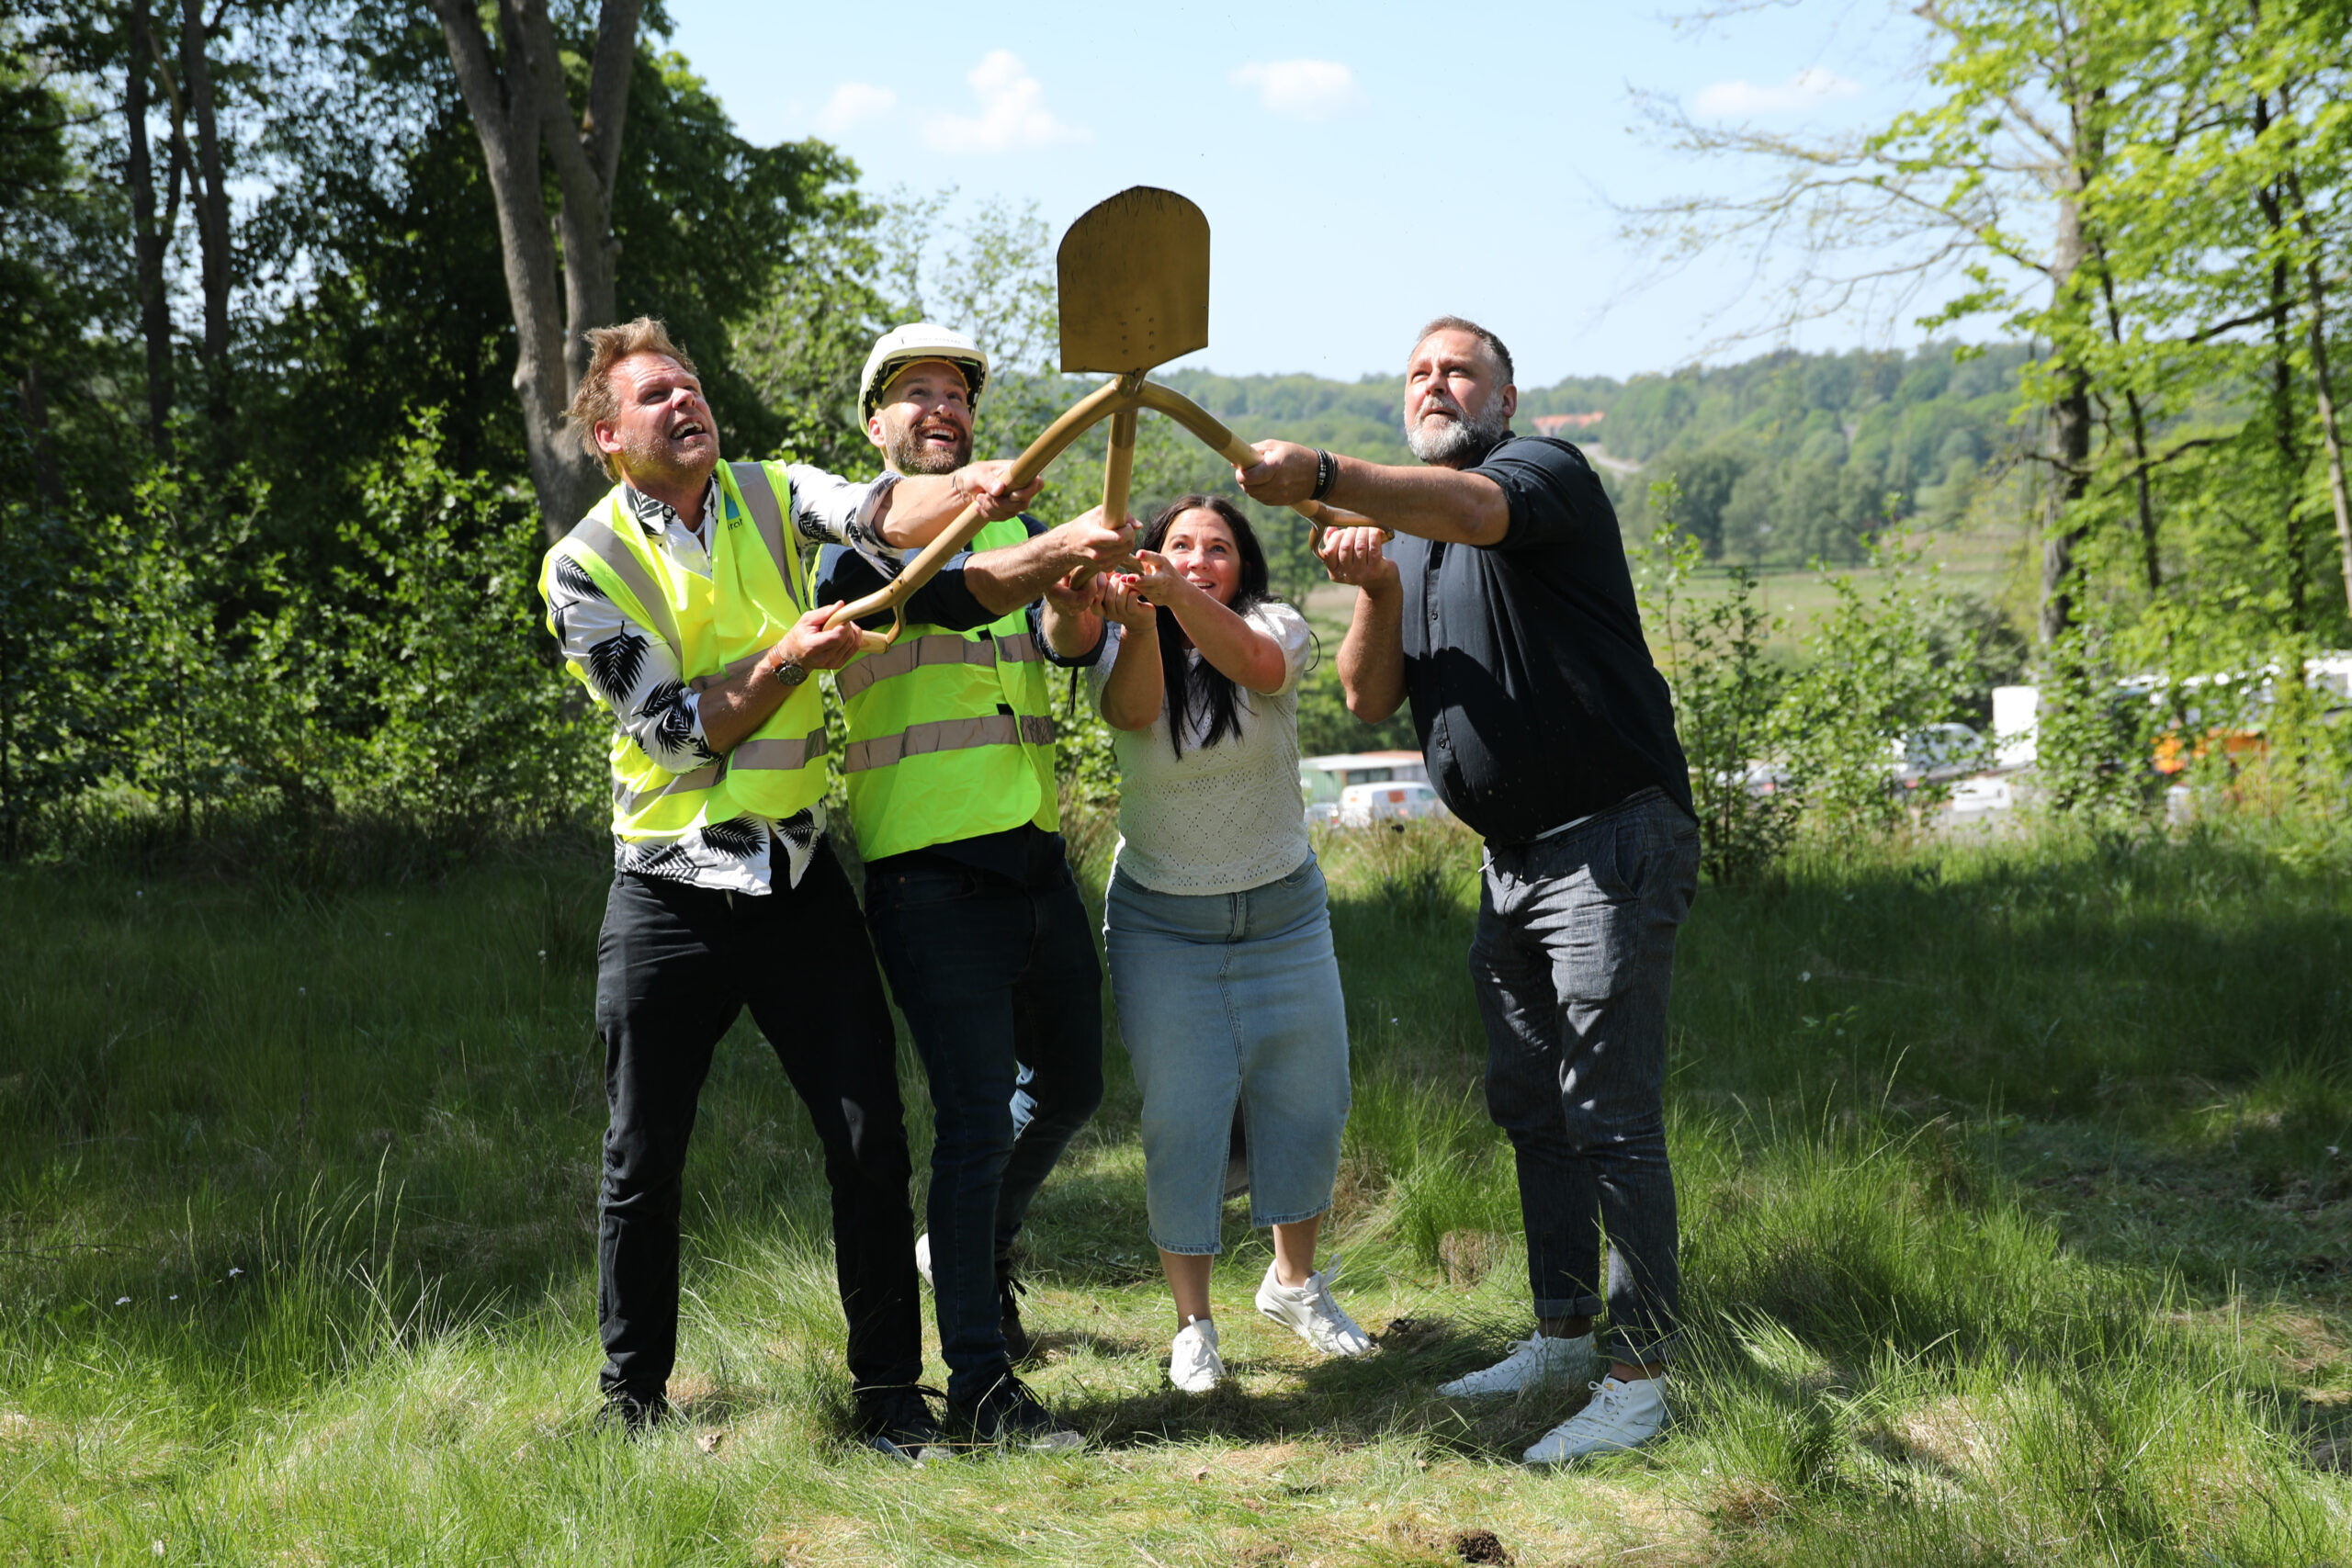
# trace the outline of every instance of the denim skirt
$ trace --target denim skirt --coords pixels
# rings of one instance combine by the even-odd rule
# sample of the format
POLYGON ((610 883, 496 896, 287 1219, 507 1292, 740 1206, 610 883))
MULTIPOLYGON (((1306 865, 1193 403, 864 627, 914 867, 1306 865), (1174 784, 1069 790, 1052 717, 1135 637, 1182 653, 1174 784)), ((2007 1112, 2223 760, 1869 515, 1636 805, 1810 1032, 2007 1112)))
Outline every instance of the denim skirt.
POLYGON ((1252 1224, 1262 1226, 1306 1220, 1329 1206, 1350 1100, 1347 1026, 1322 875, 1312 855, 1278 880, 1234 894, 1181 895, 1153 891, 1115 871, 1106 895, 1105 939, 1120 1030, 1141 1092, 1149 1233, 1156 1246, 1170 1253, 1206 1255, 1221 1251, 1219 1218, 1236 1103, 1242 1114, 1249 1155, 1252 1224))

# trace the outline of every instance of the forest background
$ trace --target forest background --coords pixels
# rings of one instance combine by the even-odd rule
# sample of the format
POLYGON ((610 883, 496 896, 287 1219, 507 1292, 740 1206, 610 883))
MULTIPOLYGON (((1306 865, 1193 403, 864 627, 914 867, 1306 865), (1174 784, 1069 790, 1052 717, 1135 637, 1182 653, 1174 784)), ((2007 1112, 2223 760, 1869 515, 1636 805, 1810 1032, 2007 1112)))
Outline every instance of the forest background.
MULTIPOLYGON (((0 476, 0 853, 17 856, 97 836, 184 844, 227 831, 288 845, 374 823, 447 840, 575 825, 594 816, 595 728, 552 669, 533 589, 537 551, 603 485, 560 428, 583 325, 644 311, 663 315, 701 363, 731 454, 785 455, 858 473, 871 461, 853 409, 855 369, 876 330, 925 315, 973 331, 1001 367, 980 420, 983 451, 1010 453, 1074 389, 1056 373, 1050 236, 1031 209, 861 186, 855 166, 825 142, 748 143, 684 58, 661 50, 661 7, 254 5, 11 4, 0 115, 0 292, 14 390, 0 476)), ((2262 672, 2349 642, 2344 563, 2352 551, 2335 388, 2347 209, 2339 6, 2214 12, 2186 31, 2144 8, 1982 3, 1929 12, 1928 103, 1863 136, 1815 144, 1703 126, 1654 105, 1658 132, 1751 175, 1742 193, 1620 214, 1663 257, 1746 243, 1800 257, 1781 321, 1958 273, 1969 286, 1917 329, 1970 323, 1980 342, 1800 355, 1523 389, 1522 416, 1582 442, 1603 469, 1632 547, 1690 542, 1684 575, 1756 612, 1774 699, 1833 634, 1746 604, 1738 569, 1907 561, 1905 587, 1849 615, 1926 614, 1967 678, 1881 703, 1912 717, 1982 716, 1990 683, 2040 671, 2053 715, 2086 715, 2076 764, 2094 784, 2145 739, 2121 728, 2260 722, 2178 701, 2118 718, 2116 680, 2262 672), (1959 552, 1976 565, 1967 591, 1909 568, 1959 552)), ((1251 438, 1279 435, 1401 460, 1397 381, 1182 372, 1171 378, 1251 438)), ((1232 486, 1218 462, 1148 424, 1138 497, 1232 486)), ((1307 702, 1309 745, 1335 750, 1400 736, 1363 732, 1321 688, 1307 702)), ((1285 592, 1303 594, 1317 575, 1290 522, 1263 513, 1285 592)), ((1088 492, 1082 448, 1041 509, 1074 513, 1088 492)), ((1705 652, 1652 626, 1669 671, 1705 652)))

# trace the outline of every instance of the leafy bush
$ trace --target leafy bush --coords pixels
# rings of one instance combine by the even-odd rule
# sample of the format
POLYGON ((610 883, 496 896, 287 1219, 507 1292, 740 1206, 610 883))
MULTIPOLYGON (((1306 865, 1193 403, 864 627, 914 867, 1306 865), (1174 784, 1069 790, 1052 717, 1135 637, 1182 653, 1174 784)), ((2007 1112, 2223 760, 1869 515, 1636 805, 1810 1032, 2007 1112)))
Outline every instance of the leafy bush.
POLYGON ((143 854, 226 833, 240 839, 236 854, 306 858, 322 841, 350 846, 354 832, 422 835, 447 859, 492 838, 576 825, 601 808, 601 721, 557 674, 535 587, 541 540, 529 505, 484 478, 451 471, 436 413, 425 412, 362 477, 363 513, 342 527, 340 559, 301 563, 268 545, 269 491, 243 470, 200 478, 175 465, 155 464, 138 484, 129 513, 76 516, 71 559, 62 545, 7 555, 9 599, 41 633, 6 644, 10 659, 51 672, 22 685, 4 731, 6 846, 17 853, 110 844, 143 854))
POLYGON ((1937 805, 1944 787, 1924 779, 1913 791, 1894 788, 1891 743, 1950 718, 1975 681, 1970 660, 1955 657, 1935 628, 1951 617, 1933 569, 1922 571, 1917 548, 1880 542, 1870 552, 1880 577, 1868 590, 1849 574, 1834 574, 1826 580, 1837 601, 1806 641, 1807 661, 1776 704, 1770 726, 1774 753, 1783 762, 1785 785, 1806 808, 1811 824, 1826 833, 1886 833, 1905 821, 1913 808, 1937 805))
POLYGON ((2120 691, 2107 635, 2096 623, 2074 626, 2044 650, 2040 675, 2035 773, 2040 787, 2039 801, 2047 808, 2095 817, 2138 816, 2144 808, 2156 778, 2142 761, 2149 755, 2156 708, 2120 691))
MULTIPOLYGON (((1662 528, 1654 536, 1643 570, 1643 596, 1650 625, 1666 644, 1679 734, 1690 768, 1702 831, 1702 869, 1715 882, 1736 882, 1754 878, 1776 863, 1796 819, 1791 796, 1753 787, 1751 763, 1770 749, 1773 711, 1786 680, 1765 658, 1765 640, 1781 623, 1765 614, 1756 598, 1757 579, 1747 567, 1735 568, 1725 597, 1702 602, 1690 590, 1705 549, 1701 538, 1662 528)), ((1650 509, 1669 521, 1682 511, 1677 480, 1671 477, 1651 486, 1650 509)))
POLYGON ((462 839, 497 830, 540 829, 573 819, 602 803, 605 724, 571 682, 560 678, 536 586, 542 549, 529 512, 481 476, 458 476, 442 462, 438 416, 428 412, 384 461, 370 466, 365 481, 366 514, 342 531, 358 563, 337 571, 336 639, 356 691, 365 694, 368 719, 351 750, 335 794, 340 808, 411 818, 462 839))

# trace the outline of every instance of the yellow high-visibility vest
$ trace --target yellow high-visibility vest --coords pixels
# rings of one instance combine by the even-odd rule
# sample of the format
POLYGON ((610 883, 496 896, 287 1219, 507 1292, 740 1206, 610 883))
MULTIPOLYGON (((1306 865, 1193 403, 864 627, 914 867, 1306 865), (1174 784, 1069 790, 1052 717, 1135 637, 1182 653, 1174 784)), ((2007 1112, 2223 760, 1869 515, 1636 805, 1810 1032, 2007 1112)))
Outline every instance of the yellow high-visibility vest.
MULTIPOLYGON (((544 600, 559 565, 568 561, 585 572, 600 592, 668 644, 689 687, 697 690, 738 676, 754 665, 808 608, 808 582, 793 530, 785 524, 791 492, 781 465, 745 462, 719 465, 720 507, 711 542, 708 579, 679 567, 635 519, 616 485, 545 558, 539 587, 544 600)), ((625 841, 663 837, 753 814, 785 818, 822 798, 826 737, 819 683, 812 678, 795 690, 777 711, 723 758, 684 773, 673 773, 648 756, 633 738, 617 728, 612 739, 613 831, 625 841)), ((567 666, 595 694, 602 694, 577 662, 567 666)))
MULTIPOLYGON (((1023 611, 1017 610, 983 627, 962 633, 930 624, 910 624, 892 648, 853 662, 835 676, 849 736, 842 767, 860 854, 868 861, 1031 823, 1047 832, 1059 830, 1047 669, 1023 611)), ((990 524, 969 547, 977 552, 1022 542, 1029 536, 1018 517, 990 524)))

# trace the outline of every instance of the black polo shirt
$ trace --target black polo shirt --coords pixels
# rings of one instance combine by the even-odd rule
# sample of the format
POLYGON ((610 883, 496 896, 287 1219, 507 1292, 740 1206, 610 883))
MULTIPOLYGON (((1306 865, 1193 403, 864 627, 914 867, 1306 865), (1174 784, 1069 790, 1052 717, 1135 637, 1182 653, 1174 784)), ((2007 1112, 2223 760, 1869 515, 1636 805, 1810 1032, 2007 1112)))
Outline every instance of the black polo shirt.
POLYGON ((1500 484, 1510 502, 1510 525, 1501 542, 1485 548, 1398 535, 1387 550, 1402 577, 1405 684, 1433 785, 1449 808, 1479 833, 1502 843, 1521 843, 1655 785, 1686 811, 1693 811, 1686 762, 1677 739, 1668 689, 1648 653, 1614 511, 1580 450, 1565 441, 1509 435, 1474 469, 1500 484))

